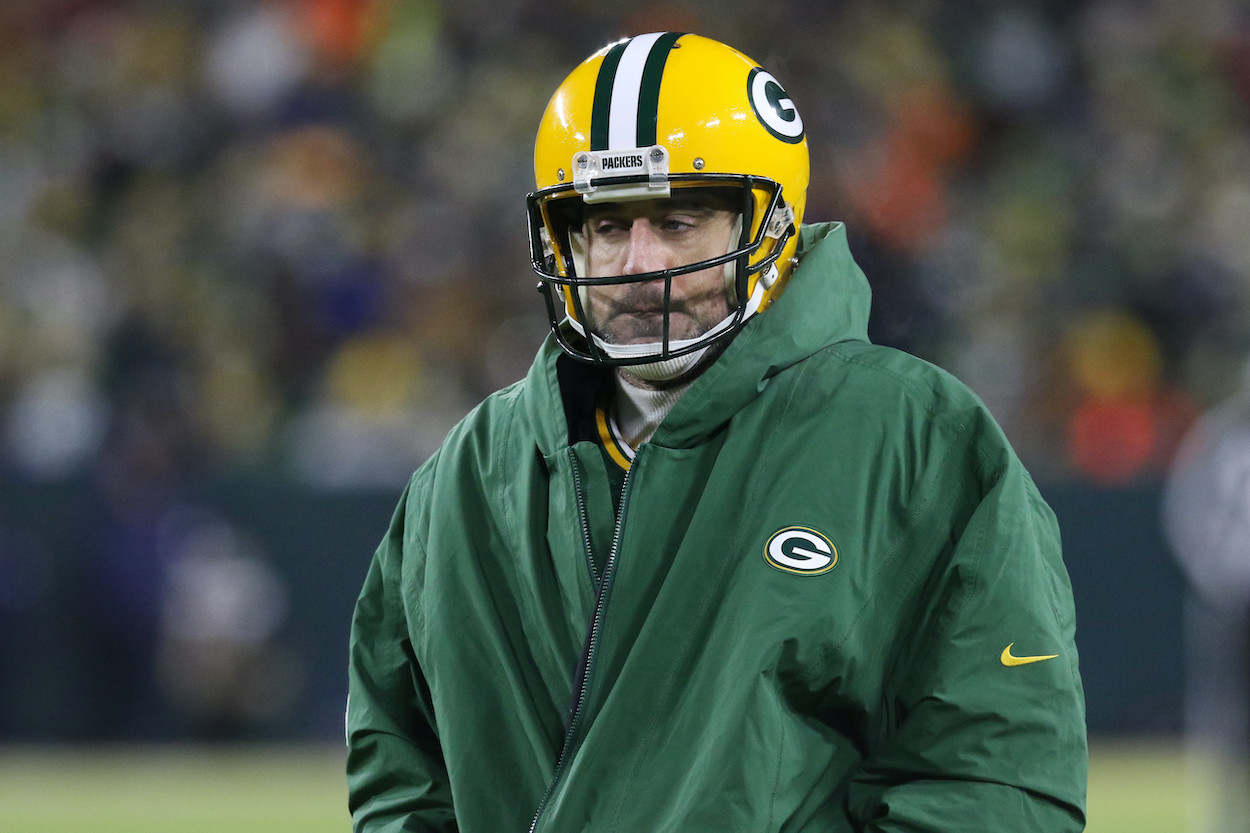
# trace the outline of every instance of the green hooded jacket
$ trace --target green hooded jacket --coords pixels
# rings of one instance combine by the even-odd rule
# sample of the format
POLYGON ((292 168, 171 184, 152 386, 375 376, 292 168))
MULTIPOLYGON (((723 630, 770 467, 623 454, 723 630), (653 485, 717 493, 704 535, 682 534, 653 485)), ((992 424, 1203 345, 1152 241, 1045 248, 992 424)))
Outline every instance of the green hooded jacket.
POLYGON ((1087 753, 1072 596, 1054 517, 984 405, 958 381, 928 363, 867 341, 870 290, 847 250, 844 226, 804 227, 797 270, 781 298, 750 323, 690 389, 633 461, 616 506, 602 448, 593 441, 570 442, 567 361, 549 338, 525 379, 489 397, 451 431, 440 451, 414 474, 369 570, 353 619, 347 720, 349 804, 357 832, 456 831, 463 833, 671 833, 887 831, 1053 833, 1083 830, 1087 753))

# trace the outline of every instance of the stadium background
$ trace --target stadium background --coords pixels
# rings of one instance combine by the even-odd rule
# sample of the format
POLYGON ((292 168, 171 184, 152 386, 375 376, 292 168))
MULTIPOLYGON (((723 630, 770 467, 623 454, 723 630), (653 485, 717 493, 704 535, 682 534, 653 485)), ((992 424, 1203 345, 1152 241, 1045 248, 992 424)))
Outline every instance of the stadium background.
POLYGON ((799 105, 814 161, 808 218, 844 220, 875 293, 871 335, 952 369, 988 402, 1059 515, 1077 600, 1091 733, 1109 749, 1134 741, 1171 751, 1182 731, 1184 581, 1159 522, 1160 493, 1177 444, 1198 414, 1235 394, 1250 345, 1250 13, 1236 0, 1015 0, 1011 2, 594 2, 578 0, 6 0, 0 13, 0 767, 44 746, 86 754, 141 743, 333 744, 341 734, 346 625, 353 599, 406 476, 476 400, 522 374, 546 326, 528 268, 523 210, 534 130, 549 93, 585 53, 624 34, 664 29, 701 32, 734 45, 772 69, 799 105))

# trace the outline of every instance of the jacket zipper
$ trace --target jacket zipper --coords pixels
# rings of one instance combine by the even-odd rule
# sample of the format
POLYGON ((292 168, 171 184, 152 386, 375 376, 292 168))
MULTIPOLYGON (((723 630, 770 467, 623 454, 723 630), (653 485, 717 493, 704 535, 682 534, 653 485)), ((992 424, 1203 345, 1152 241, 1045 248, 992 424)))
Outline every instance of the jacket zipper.
POLYGON ((576 506, 583 536, 588 571, 592 586, 597 594, 600 587, 600 579, 595 567, 593 554, 592 541, 584 491, 582 485, 582 472, 581 465, 574 451, 570 447, 569 452, 575 492, 576 506))
MULTIPOLYGON (((560 781, 575 741, 589 686, 599 636, 610 592, 611 580, 614 574, 633 472, 637 470, 639 460, 637 455, 624 478, 610 550, 598 591, 587 644, 582 679, 576 695, 576 702, 559 756, 549 785, 539 804, 529 828, 529 833, 535 833, 538 825, 549 801, 560 781)), ((576 460, 574 460, 574 482, 582 518, 588 557, 593 565, 589 528, 586 519, 576 460)))

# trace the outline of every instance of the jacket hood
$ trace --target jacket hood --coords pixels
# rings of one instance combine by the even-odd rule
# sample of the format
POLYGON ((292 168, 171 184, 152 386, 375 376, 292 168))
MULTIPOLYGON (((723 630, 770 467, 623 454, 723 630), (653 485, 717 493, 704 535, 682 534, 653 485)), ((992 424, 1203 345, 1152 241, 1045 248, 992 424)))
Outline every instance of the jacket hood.
MULTIPOLYGON (((866 341, 872 293, 866 277, 850 255, 844 223, 822 223, 802 226, 797 252, 798 264, 782 294, 762 313, 753 318, 734 339, 722 355, 697 379, 651 440, 670 447, 695 445, 754 399, 774 375, 832 344, 849 340, 866 341)), ((550 335, 545 341, 525 381, 528 417, 542 421, 533 427, 545 454, 567 443, 567 426, 550 415, 563 413, 555 364, 564 355, 550 335)))

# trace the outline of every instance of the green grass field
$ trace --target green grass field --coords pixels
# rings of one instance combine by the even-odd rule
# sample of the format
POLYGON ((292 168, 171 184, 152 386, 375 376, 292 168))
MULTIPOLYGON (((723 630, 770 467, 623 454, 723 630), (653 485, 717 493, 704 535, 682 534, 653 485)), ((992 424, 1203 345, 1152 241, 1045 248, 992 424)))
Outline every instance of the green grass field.
MULTIPOLYGON (((94 833, 347 833, 350 827, 346 811, 341 748, 316 747, 241 749, 143 747, 111 749, 0 747, 0 829, 8 833, 61 833, 90 830, 94 833)), ((1178 746, 1138 741, 1094 744, 1091 756, 1088 830, 1092 833, 1186 833, 1186 808, 1205 787, 1196 782, 1178 746)))
POLYGON ((0 749, 0 831, 7 833, 65 833, 72 830, 99 833, 345 833, 350 830, 340 748, 235 749, 171 748, 64 749, 34 747, 0 749))

